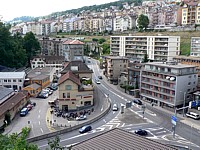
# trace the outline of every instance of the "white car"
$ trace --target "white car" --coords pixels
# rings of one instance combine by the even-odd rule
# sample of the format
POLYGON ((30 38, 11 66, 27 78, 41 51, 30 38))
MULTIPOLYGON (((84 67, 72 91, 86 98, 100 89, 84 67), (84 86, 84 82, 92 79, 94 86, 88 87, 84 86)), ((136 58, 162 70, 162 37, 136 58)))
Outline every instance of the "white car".
POLYGON ((82 115, 78 117, 76 117, 76 119, 77 121, 84 120, 87 118, 86 115, 82 115))
POLYGON ((99 79, 95 79, 96 84, 101 84, 100 80, 99 79))
POLYGON ((194 120, 200 119, 200 115, 196 113, 192 112, 188 112, 187 114, 186 112, 186 116, 191 118, 196 119, 194 120))
POLYGON ((118 109, 117 104, 114 104, 112 110, 114 111, 118 111, 118 109))

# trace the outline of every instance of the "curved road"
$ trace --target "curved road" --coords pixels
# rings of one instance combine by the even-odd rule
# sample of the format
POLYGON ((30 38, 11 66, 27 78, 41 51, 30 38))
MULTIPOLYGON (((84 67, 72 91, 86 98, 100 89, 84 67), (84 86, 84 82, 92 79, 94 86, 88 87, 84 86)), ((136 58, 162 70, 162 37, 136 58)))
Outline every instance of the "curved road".
MULTIPOLYGON (((178 122, 176 130, 176 134, 180 136, 175 140, 166 139, 166 135, 172 135, 171 115, 165 113, 159 110, 153 108, 147 105, 147 110, 145 111, 145 115, 144 120, 142 113, 141 108, 136 105, 131 108, 126 110, 125 116, 118 111, 114 113, 111 109, 108 114, 101 119, 90 125, 94 128, 91 132, 83 134, 79 134, 77 130, 64 134, 59 136, 61 140, 60 144, 63 146, 67 146, 84 141, 99 134, 103 131, 111 129, 115 127, 119 127, 132 132, 139 128, 143 128, 147 130, 150 134, 147 138, 151 139, 158 140, 167 144, 170 144, 186 146, 190 146, 194 149, 199 149, 200 143, 200 134, 196 129, 192 129, 186 125, 182 123, 178 122)), ((117 103, 119 107, 122 103, 125 106, 126 102, 133 100, 131 96, 117 90, 105 80, 101 80, 101 84, 96 85, 100 91, 108 96, 112 104, 117 103)), ((97 76, 103 74, 97 65, 95 60, 91 60, 89 66, 94 72, 93 79, 97 78, 97 76)), ((47 138, 43 140, 38 141, 34 142, 39 146, 40 149, 45 149, 48 147, 48 143, 47 138)))

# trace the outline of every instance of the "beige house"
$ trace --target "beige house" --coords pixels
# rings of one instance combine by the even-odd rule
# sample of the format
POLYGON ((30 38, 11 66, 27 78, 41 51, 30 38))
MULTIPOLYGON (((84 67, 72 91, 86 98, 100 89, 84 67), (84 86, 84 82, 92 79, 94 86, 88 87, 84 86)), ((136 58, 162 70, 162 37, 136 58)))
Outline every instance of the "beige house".
POLYGON ((93 86, 91 80, 91 78, 80 78, 76 75, 71 72, 73 71, 68 71, 68 72, 61 76, 61 77, 58 84, 59 96, 58 100, 59 102, 59 109, 64 111, 75 110, 87 107, 93 105, 93 86))

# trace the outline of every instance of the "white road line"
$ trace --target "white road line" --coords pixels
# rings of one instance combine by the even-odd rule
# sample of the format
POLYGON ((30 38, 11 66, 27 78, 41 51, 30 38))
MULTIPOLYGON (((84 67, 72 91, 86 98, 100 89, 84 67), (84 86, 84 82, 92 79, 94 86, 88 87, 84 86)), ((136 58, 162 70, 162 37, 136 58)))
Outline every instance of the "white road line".
POLYGON ((40 118, 40 115, 38 115, 38 118, 40 118))
POLYGON ((106 122, 105 118, 103 121, 106 123, 106 122))
POLYGON ((103 110, 103 104, 101 110, 102 112, 103 110))
POLYGON ((40 122, 39 120, 39 124, 40 126, 40 122))
POLYGON ((166 131, 159 131, 161 132, 156 132, 156 134, 166 133, 166 131))
POLYGON ((41 127, 40 129, 43 134, 43 129, 41 127))
POLYGON ((41 110, 39 110, 39 112, 40 114, 41 110))
POLYGON ((162 130, 164 128, 145 128, 151 131, 162 130))
POLYGON ((121 127, 124 127, 125 125, 125 123, 123 123, 121 127))

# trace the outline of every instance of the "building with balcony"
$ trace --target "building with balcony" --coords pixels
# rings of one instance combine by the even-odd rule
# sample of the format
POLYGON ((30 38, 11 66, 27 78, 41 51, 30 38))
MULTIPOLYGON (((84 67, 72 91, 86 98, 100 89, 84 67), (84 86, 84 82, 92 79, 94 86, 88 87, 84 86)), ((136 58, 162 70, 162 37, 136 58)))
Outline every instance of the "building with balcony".
POLYGON ((198 83, 197 87, 199 91, 200 89, 200 57, 188 56, 177 56, 173 58, 173 60, 179 63, 188 65, 192 65, 196 66, 196 68, 198 75, 198 83))
POLYGON ((140 88, 141 92, 140 94, 142 99, 156 104, 163 107, 163 106, 176 107, 184 104, 184 97, 185 99, 185 103, 188 103, 191 99, 192 98, 191 94, 195 91, 197 90, 198 76, 197 72, 196 71, 196 66, 179 64, 175 62, 168 62, 164 63, 160 62, 156 62, 152 63, 146 63, 143 68, 141 74, 140 88))
POLYGON ((200 37, 192 37, 191 39, 191 43, 190 56, 196 56, 200 57, 200 37))
POLYGON ((120 76, 122 72, 127 72, 128 63, 128 59, 124 57, 114 56, 107 56, 106 58, 105 56, 104 64, 103 64, 105 69, 104 72, 104 74, 111 83, 118 83, 118 79, 120 76))
POLYGON ((110 54, 114 56, 124 56, 128 58, 136 58, 141 60, 142 61, 145 55, 146 54, 147 54, 149 59, 153 61, 169 61, 173 59, 173 57, 180 54, 180 36, 111 36, 110 41, 110 54))
POLYGON ((61 55, 65 57, 65 61, 68 61, 79 60, 83 61, 84 49, 84 43, 78 40, 68 40, 64 42, 63 43, 62 53, 61 55))

